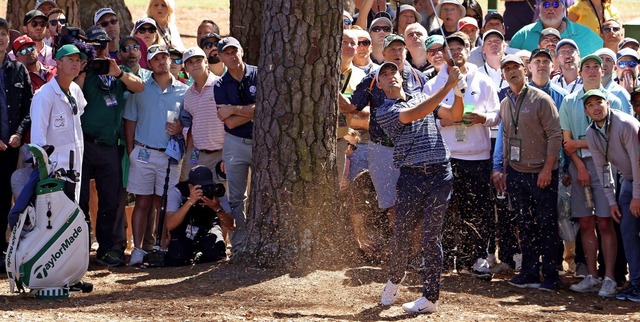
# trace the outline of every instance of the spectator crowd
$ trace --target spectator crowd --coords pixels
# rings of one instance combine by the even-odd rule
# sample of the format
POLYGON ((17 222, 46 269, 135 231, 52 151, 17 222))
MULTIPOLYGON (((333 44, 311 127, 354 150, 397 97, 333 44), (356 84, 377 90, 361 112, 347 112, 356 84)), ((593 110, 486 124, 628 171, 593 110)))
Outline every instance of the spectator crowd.
MULTIPOLYGON (((640 303, 640 178, 639 137, 640 99, 638 39, 627 37, 613 0, 505 0, 505 12, 486 11, 474 0, 390 1, 356 0, 356 14, 344 11, 340 67, 336 161, 344 214, 351 220, 356 247, 366 260, 382 259, 390 264, 380 303, 394 304, 407 270, 417 270, 425 276, 422 297, 401 307, 411 313, 436 312, 442 271, 452 271, 490 281, 495 274, 508 274, 512 286, 552 292, 564 287, 560 275, 576 277, 569 290, 640 303)), ((130 34, 121 32, 118 13, 107 7, 93 13, 94 25, 84 30, 68 25, 65 13, 53 0, 38 0, 16 32, 0 17, 0 143, 1 183, 0 226, 6 227, 8 210, 32 168, 24 144, 54 145, 50 159, 56 168, 68 168, 71 162, 81 173, 74 197, 95 229, 97 263, 110 267, 125 266, 126 233, 125 207, 131 194, 136 199, 131 222, 133 248, 127 261, 132 267, 150 263, 150 251, 161 251, 168 266, 222 260, 242 249, 246 231, 247 197, 253 146, 253 119, 256 97, 257 67, 243 62, 243 46, 234 37, 222 37, 217 23, 204 19, 197 29, 197 47, 185 48, 175 22, 174 0, 150 0, 144 17, 136 21, 130 34), (90 220, 90 201, 99 198, 95 223, 90 220), (157 222, 160 211, 166 211, 165 222, 157 222)), ((3 238, 0 245, 4 251, 8 242, 3 238)))

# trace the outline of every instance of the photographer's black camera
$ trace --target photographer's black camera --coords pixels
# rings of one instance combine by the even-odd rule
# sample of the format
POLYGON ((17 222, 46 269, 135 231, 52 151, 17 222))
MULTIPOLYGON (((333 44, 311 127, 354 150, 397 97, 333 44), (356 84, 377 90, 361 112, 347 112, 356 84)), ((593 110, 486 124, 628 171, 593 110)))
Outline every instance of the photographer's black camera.
POLYGON ((212 199, 215 197, 219 198, 223 196, 224 196, 225 192, 226 192, 225 188, 223 184, 218 183, 218 184, 205 185, 201 187, 204 196, 210 199, 212 199))
POLYGON ((98 75, 105 75, 109 73, 110 64, 110 60, 106 59, 98 58, 96 58, 88 62, 86 71, 94 73, 98 75))

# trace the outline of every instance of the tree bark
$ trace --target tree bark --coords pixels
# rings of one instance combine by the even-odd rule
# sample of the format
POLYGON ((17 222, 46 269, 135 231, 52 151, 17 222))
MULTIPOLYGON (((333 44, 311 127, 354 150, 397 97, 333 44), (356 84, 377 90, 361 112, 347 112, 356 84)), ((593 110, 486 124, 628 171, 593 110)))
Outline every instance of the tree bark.
MULTIPOLYGON (((121 34, 128 34, 133 27, 132 17, 123 0, 57 0, 58 7, 64 10, 70 26, 78 26, 85 30, 93 25, 93 15, 99 8, 106 7, 111 7, 118 16, 120 22, 121 34)), ((33 10, 35 7, 36 0, 9 0, 7 3, 7 19, 12 29, 15 29, 23 33, 21 26, 24 17, 27 12, 33 10)))
POLYGON ((237 257, 252 265, 281 267, 300 272, 329 265, 342 258, 342 252, 334 252, 335 246, 345 242, 340 236, 348 231, 347 217, 339 215, 337 196, 336 141, 337 96, 339 92, 339 66, 342 18, 342 0, 275 0, 264 2, 261 48, 260 54, 256 109, 254 119, 253 173, 251 187, 251 197, 245 246, 237 257))
POLYGON ((262 22, 265 4, 269 1, 264 1, 261 5, 261 1, 256 2, 241 0, 230 0, 230 32, 233 37, 239 40, 244 50, 244 61, 249 64, 257 65, 260 51, 260 42, 262 31, 262 22))

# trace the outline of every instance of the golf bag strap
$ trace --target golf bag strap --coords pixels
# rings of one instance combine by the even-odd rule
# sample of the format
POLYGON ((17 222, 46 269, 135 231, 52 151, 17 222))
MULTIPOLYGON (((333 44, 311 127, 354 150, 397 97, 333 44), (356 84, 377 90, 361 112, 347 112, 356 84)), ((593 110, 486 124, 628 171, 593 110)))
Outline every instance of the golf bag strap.
POLYGON ((9 249, 7 249, 11 252, 7 254, 5 261, 7 272, 9 276, 10 290, 13 294, 16 284, 17 284, 18 289, 21 293, 25 291, 21 281, 20 280, 17 259, 16 252, 18 248, 19 243, 21 239, 21 233, 23 229, 25 221, 26 221, 27 213, 33 207, 27 207, 20 215, 18 221, 14 227, 11 235, 11 239, 9 245, 9 249), (7 262, 12 261, 11 264, 7 262))

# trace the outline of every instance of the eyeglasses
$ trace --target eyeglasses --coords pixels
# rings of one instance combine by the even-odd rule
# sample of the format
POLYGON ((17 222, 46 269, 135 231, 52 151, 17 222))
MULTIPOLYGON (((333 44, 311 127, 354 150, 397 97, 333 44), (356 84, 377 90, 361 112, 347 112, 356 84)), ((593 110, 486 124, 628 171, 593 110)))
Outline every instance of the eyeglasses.
POLYGON ((93 44, 93 47, 97 50, 104 50, 107 46, 108 43, 106 42, 101 42, 93 44))
POLYGON ((153 27, 139 27, 136 31, 137 33, 144 34, 148 32, 149 33, 156 33, 157 29, 153 27))
POLYGON ((370 41, 365 39, 366 40, 360 41, 357 42, 358 46, 367 46, 371 45, 371 42, 370 41))
POLYGON ((557 55, 560 56, 570 56, 577 52, 576 51, 575 49, 568 49, 566 50, 562 50, 557 52, 557 55))
POLYGON ((351 25, 351 20, 347 19, 344 19, 343 21, 344 25, 351 25))
POLYGON ((39 21, 32 20, 30 23, 31 26, 35 28, 39 26, 44 28, 45 27, 47 26, 47 22, 43 20, 37 20, 39 21))
POLYGON ((544 1, 542 4, 543 8, 547 9, 552 6, 555 9, 559 8, 560 4, 559 2, 555 1, 552 2, 548 1, 544 1))
POLYGON ((178 58, 171 58, 171 60, 174 64, 181 65, 183 63, 182 59, 178 58))
POLYGON ((619 61, 617 64, 619 68, 623 69, 627 67, 632 68, 634 68, 639 64, 635 61, 619 61))
POLYGON ((23 56, 27 54, 28 53, 33 52, 35 50, 35 46, 31 46, 24 48, 16 52, 23 56))
POLYGON ((348 142, 347 141, 347 146, 351 148, 352 151, 356 151, 358 149, 357 145, 352 144, 348 142))
POLYGON ((119 49, 124 53, 126 53, 132 51, 138 51, 140 50, 140 46, 138 45, 128 45, 121 48, 119 49))
POLYGON ((371 28, 371 32, 378 32, 382 31, 387 32, 391 32, 391 27, 387 26, 375 26, 371 28))
POLYGON ((443 52, 444 48, 445 47, 438 47, 440 48, 435 48, 427 50, 427 54, 431 55, 435 55, 439 53, 439 52, 443 52))
POLYGON ((77 103, 74 97, 70 95, 68 95, 69 102, 72 108, 73 114, 76 115, 78 114, 78 108, 77 103))
POLYGON ((205 49, 217 48, 218 43, 214 42, 208 42, 204 44, 203 47, 205 49))
POLYGON ((602 32, 605 33, 609 33, 613 32, 614 33, 619 31, 622 29, 619 27, 602 27, 602 32))
POLYGON ((168 52, 168 48, 166 46, 162 45, 152 45, 147 49, 148 53, 154 53, 158 51, 163 51, 168 52))
POLYGON ((67 19, 61 18, 62 19, 57 19, 49 20, 49 24, 52 26, 61 25, 65 25, 67 23, 67 19))
POLYGON ((108 24, 114 25, 118 24, 118 19, 115 19, 115 18, 108 21, 104 21, 98 24, 104 28, 108 27, 110 25, 108 24))

